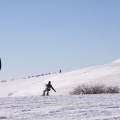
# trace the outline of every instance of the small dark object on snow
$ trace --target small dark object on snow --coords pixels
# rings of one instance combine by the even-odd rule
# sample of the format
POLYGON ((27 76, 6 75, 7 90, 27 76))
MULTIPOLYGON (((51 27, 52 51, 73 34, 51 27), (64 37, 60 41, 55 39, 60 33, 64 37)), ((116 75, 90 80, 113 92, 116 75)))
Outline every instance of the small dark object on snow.
POLYGON ((51 82, 50 80, 47 85, 46 83, 46 88, 43 92, 43 96, 45 96, 45 91, 46 92, 48 93, 46 95, 49 96, 49 92, 51 89, 52 88, 56 93, 56 90, 52 87, 51 82))
POLYGON ((63 72, 61 71, 60 69, 59 73, 63 72))

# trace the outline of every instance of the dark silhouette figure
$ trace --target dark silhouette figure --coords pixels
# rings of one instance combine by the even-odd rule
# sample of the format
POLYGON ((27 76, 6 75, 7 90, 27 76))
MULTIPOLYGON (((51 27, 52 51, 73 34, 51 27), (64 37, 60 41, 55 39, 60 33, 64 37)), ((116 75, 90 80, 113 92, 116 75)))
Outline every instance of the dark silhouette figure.
POLYGON ((1 57, 0 60, 0 71, 1 69, 1 65, 2 67, 1 61, 1 57))
POLYGON ((43 92, 43 96, 45 96, 45 91, 46 92, 48 93, 46 95, 49 96, 49 92, 51 89, 52 88, 56 93, 56 90, 52 87, 51 82, 50 80, 47 85, 46 83, 46 88, 43 92))
POLYGON ((63 72, 61 71, 60 69, 59 73, 63 72))

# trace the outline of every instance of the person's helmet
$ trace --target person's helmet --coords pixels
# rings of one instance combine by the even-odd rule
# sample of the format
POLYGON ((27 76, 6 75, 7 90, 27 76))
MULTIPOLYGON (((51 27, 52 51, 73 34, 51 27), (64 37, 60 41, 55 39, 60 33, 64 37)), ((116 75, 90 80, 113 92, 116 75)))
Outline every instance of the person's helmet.
POLYGON ((51 81, 49 81, 48 84, 51 84, 51 81))

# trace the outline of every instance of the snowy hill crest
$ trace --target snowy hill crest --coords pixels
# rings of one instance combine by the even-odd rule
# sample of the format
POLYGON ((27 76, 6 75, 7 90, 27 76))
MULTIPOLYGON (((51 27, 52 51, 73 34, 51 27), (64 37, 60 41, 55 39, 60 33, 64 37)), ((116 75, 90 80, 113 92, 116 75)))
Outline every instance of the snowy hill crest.
POLYGON ((120 63, 120 59, 117 60, 112 62, 113 63, 120 63))

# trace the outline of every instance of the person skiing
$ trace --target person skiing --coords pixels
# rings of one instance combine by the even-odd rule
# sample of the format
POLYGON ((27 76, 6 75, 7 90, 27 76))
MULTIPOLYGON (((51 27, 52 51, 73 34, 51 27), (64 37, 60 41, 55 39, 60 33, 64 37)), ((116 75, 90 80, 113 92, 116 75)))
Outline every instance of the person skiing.
POLYGON ((43 96, 45 96, 45 91, 46 92, 48 93, 46 95, 49 96, 49 92, 51 89, 52 88, 56 93, 56 91, 51 84, 51 81, 49 81, 47 85, 46 83, 46 88, 43 92, 43 96))

